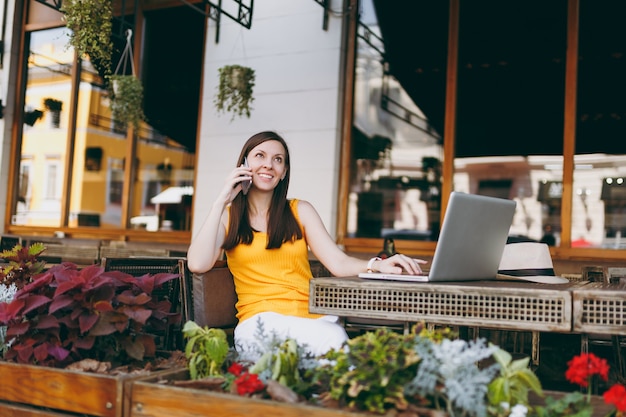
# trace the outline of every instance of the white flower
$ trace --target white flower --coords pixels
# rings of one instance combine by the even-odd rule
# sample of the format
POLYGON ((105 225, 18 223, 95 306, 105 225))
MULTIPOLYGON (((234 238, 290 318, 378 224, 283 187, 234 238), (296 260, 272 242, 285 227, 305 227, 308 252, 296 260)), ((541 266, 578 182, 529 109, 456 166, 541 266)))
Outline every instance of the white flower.
POLYGON ((14 296, 17 291, 17 286, 16 288, 15 284, 12 284, 8 286, 4 285, 0 285, 0 303, 6 302, 10 302, 13 300, 14 296))
POLYGON ((509 413, 509 417, 526 417, 528 410, 526 406, 521 404, 516 404, 512 409, 510 415, 509 413))
MULTIPOLYGON (((17 291, 17 288, 14 283, 8 286, 0 284, 0 303, 8 303, 12 301, 17 291)), ((5 343, 6 333, 6 326, 0 326, 0 355, 2 355, 6 350, 10 343, 5 343)))

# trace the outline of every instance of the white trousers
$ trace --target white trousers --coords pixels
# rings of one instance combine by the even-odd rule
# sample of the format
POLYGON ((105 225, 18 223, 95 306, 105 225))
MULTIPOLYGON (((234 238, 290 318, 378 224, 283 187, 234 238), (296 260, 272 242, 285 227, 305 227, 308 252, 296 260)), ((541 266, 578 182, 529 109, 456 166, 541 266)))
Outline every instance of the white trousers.
POLYGON ((275 335, 281 340, 288 338, 295 339, 298 344, 315 356, 322 355, 332 348, 338 349, 348 338, 344 328, 338 322, 338 316, 325 316, 318 318, 306 318, 284 315, 272 312, 265 312, 256 315, 238 324, 234 332, 234 339, 235 347, 242 359, 254 361, 263 353, 259 349, 261 345, 259 339, 259 320, 262 324, 265 337, 271 337, 275 335))

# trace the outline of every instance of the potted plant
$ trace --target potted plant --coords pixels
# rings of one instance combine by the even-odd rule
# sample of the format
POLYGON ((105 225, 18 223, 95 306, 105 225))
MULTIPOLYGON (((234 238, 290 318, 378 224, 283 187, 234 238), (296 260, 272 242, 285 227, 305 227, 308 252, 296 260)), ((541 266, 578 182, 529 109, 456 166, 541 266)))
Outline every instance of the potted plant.
POLYGON ((64 0, 60 9, 64 13, 64 17, 67 26, 71 31, 68 42, 77 52, 79 56, 87 55, 91 61, 95 65, 105 68, 105 73, 110 73, 110 65, 113 48, 113 44, 111 39, 112 29, 112 19, 113 17, 111 0, 64 0))
POLYGON ((219 113, 231 112, 232 116, 231 121, 236 116, 242 117, 244 115, 249 118, 251 113, 250 104, 254 101, 253 90, 255 83, 255 71, 251 68, 238 65, 227 65, 219 68, 219 81, 217 89, 217 93, 214 102, 219 113))
POLYGON ((113 120, 123 123, 126 125, 132 125, 135 130, 139 128, 139 123, 145 119, 143 108, 143 87, 141 81, 134 75, 123 75, 117 74, 109 77, 109 90, 111 101, 111 110, 113 120))
POLYGON ((510 401, 510 406, 528 406, 527 397, 518 393, 541 392, 541 387, 535 375, 529 370, 521 370, 528 361, 507 361, 506 356, 489 366, 478 366, 481 360, 492 358, 500 349, 481 340, 469 342, 457 339, 448 329, 429 331, 418 325, 412 333, 406 335, 381 328, 350 339, 341 349, 333 350, 320 357, 312 357, 292 340, 260 336, 259 352, 265 352, 253 363, 238 361, 236 355, 224 359, 223 350, 207 349, 203 353, 196 348, 209 336, 209 328, 202 331, 203 336, 198 336, 198 326, 186 325, 186 329, 193 330, 193 347, 187 349, 187 355, 205 356, 203 363, 224 363, 221 375, 202 377, 198 372, 194 381, 189 372, 178 374, 170 384, 139 381, 133 387, 131 417, 191 415, 210 415, 202 410, 210 410, 214 414, 234 417, 275 415, 288 416, 314 415, 324 417, 352 417, 377 414, 430 417, 441 416, 506 416, 500 403, 494 405, 491 400, 510 401))
MULTIPOLYGON (((45 268, 45 261, 39 261, 37 257, 45 250, 45 246, 39 242, 28 247, 24 247, 18 244, 11 249, 0 252, 0 258, 4 260, 7 264, 0 270, 0 304, 6 303, 10 303, 19 289, 30 282, 32 276, 40 272, 45 268)), ((8 347, 6 340, 6 326, 0 326, 0 355, 4 355, 8 347)))
POLYGON ((0 324, 6 327, 6 351, 0 364, 0 378, 4 381, 0 396, 0 415, 18 403, 25 407, 38 407, 99 416, 122 416, 127 403, 124 399, 129 393, 131 381, 151 375, 150 370, 157 370, 161 367, 182 366, 174 354, 169 358, 158 357, 153 333, 179 319, 179 315, 170 312, 170 301, 157 299, 153 296, 162 284, 179 276, 175 274, 158 274, 136 277, 117 271, 107 271, 97 265, 81 269, 71 263, 64 263, 38 273, 42 264, 35 259, 43 250, 43 244, 34 244, 28 249, 18 246, 12 251, 15 255, 8 268, 3 269, 3 281, 19 288, 9 302, 0 303, 0 324), (77 396, 77 387, 82 388, 77 396), (129 372, 131 365, 135 371, 129 372))
POLYGON ((44 105, 47 110, 51 112, 51 122, 54 127, 60 127, 60 113, 62 109, 63 102, 50 97, 44 99, 44 105))
POLYGON ((44 104, 45 108, 51 111, 61 112, 62 108, 63 102, 55 99, 53 98, 47 97, 49 98, 44 98, 44 104))

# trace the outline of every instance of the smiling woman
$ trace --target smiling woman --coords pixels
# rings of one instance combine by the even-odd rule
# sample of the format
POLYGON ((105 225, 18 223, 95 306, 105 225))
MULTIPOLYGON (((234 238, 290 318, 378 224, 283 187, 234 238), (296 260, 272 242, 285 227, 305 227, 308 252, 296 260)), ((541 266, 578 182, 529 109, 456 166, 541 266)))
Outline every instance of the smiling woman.
POLYGON ((263 353, 257 336, 259 328, 280 338, 290 335, 314 354, 321 354, 334 347, 338 347, 348 338, 345 330, 338 322, 338 317, 313 314, 309 313, 309 282, 313 276, 309 260, 309 250, 333 274, 339 276, 354 276, 369 269, 387 272, 421 273, 419 262, 398 253, 385 259, 375 258, 369 261, 348 256, 332 240, 314 207, 307 201, 287 198, 291 168, 289 149, 284 139, 275 132, 265 131, 254 135, 244 144, 235 167, 226 178, 224 186, 188 250, 188 267, 192 272, 202 273, 212 269, 224 251, 227 258, 228 267, 233 276, 237 298, 237 317, 239 321, 234 334, 236 347, 243 356, 253 359, 263 353), (242 183, 251 180, 252 184, 247 194, 242 193, 242 183), (246 158, 249 166, 244 165, 246 158))

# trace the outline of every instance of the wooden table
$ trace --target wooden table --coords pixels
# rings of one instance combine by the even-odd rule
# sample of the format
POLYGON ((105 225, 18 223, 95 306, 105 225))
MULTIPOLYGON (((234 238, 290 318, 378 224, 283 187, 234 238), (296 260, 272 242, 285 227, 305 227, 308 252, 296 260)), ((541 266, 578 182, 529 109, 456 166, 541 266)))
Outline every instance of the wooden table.
POLYGON ((411 322, 423 321, 435 323, 509 330, 530 331, 572 332, 572 291, 583 287, 587 283, 540 284, 511 281, 487 281, 432 283, 411 283, 370 280, 352 277, 348 278, 313 278, 310 283, 310 313, 411 322))
POLYGON ((612 348, 620 382, 626 382, 626 361, 622 355, 623 338, 626 334, 626 283, 622 282, 611 284, 600 282, 590 282, 584 288, 580 288, 573 291, 573 331, 581 334, 581 352, 588 352, 590 343, 609 344, 612 348))
POLYGON ((513 281, 488 281, 429 283, 412 283, 369 280, 356 277, 334 278, 315 278, 310 281, 310 313, 395 321, 416 322, 423 321, 430 324, 438 324, 533 332, 533 362, 538 364, 538 342, 539 332, 572 332, 572 291, 586 286, 587 282, 573 282, 562 284, 541 284, 513 281))

